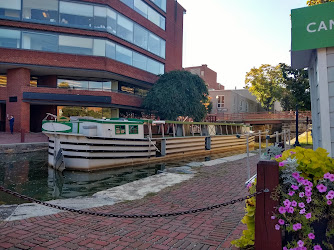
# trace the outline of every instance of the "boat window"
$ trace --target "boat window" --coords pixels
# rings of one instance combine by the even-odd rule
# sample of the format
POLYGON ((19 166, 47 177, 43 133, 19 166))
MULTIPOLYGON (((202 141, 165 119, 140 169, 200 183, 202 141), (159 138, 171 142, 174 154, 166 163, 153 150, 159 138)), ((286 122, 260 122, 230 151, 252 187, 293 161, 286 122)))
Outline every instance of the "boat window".
POLYGON ((138 134, 138 125, 129 125, 129 134, 138 134))
POLYGON ((115 133, 116 135, 121 134, 126 134, 126 130, 125 125, 115 125, 115 133))

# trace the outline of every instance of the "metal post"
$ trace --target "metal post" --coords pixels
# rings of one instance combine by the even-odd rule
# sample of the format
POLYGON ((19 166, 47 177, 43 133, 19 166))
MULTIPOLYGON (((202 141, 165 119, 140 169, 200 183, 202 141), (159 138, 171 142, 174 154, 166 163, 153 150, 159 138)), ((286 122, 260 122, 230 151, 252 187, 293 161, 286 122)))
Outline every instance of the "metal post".
POLYGON ((192 135, 193 137, 194 135, 194 125, 191 125, 192 135))
POLYGON ((247 145, 247 167, 248 177, 248 181, 250 178, 250 169, 249 154, 249 134, 247 131, 246 135, 247 145))
POLYGON ((306 124, 306 142, 308 145, 308 127, 309 119, 307 115, 306 124))
POLYGON ((164 134, 164 126, 165 125, 161 124, 161 127, 162 137, 166 136, 164 134))
POLYGON ((296 104, 296 138, 294 146, 296 147, 301 145, 300 144, 298 140, 298 104, 296 104))
POLYGON ((276 136, 276 143, 279 143, 279 135, 278 131, 275 132, 276 136))
POLYGON ((291 133, 290 128, 288 133, 289 145, 289 150, 291 147, 291 133))
MULTIPOLYGON (((148 123, 149 137, 152 138, 152 128, 151 125, 152 127, 151 123, 148 123)), ((78 126, 79 126, 79 125, 78 124, 78 126)))
POLYGON ((173 137, 177 136, 176 135, 175 128, 175 124, 173 122, 172 126, 173 132, 173 137))
POLYGON ((266 148, 268 148, 268 137, 267 139, 268 135, 268 130, 266 130, 266 148))
POLYGON ((262 141, 261 130, 259 130, 259 154, 261 157, 261 148, 262 150, 261 141, 262 141))
POLYGON ((225 125, 226 133, 226 135, 230 134, 228 132, 228 127, 229 126, 225 125))
POLYGON ((283 139, 284 147, 283 147, 285 151, 286 149, 286 131, 284 128, 283 133, 283 139))

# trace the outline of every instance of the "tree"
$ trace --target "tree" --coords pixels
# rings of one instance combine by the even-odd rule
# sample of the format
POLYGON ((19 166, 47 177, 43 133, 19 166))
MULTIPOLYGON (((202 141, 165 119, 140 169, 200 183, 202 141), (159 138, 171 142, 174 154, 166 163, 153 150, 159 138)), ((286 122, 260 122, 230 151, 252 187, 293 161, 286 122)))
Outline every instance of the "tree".
POLYGON ((255 96, 257 100, 265 109, 269 111, 272 105, 275 101, 280 100, 282 95, 283 89, 282 84, 283 80, 282 76, 282 72, 279 65, 274 67, 268 64, 263 64, 258 68, 253 68, 248 72, 246 74, 245 83, 248 90, 255 96))
POLYGON ((289 66, 283 63, 280 66, 282 70, 282 74, 284 81, 283 81, 285 89, 283 93, 283 96, 281 100, 281 104, 284 110, 288 110, 295 109, 297 103, 300 110, 311 110, 310 87, 308 76, 308 71, 304 69, 296 69, 298 70, 293 69, 289 66))
POLYGON ((204 119, 207 113, 207 109, 209 101, 208 90, 206 85, 202 79, 198 76, 186 71, 171 71, 161 76, 148 93, 143 102, 143 107, 150 113, 155 112, 161 119, 172 120, 176 120, 178 116, 187 116, 192 118, 196 121, 200 121, 204 119))
POLYGON ((308 6, 311 6, 325 3, 330 2, 334 2, 334 0, 308 0, 307 3, 308 6))

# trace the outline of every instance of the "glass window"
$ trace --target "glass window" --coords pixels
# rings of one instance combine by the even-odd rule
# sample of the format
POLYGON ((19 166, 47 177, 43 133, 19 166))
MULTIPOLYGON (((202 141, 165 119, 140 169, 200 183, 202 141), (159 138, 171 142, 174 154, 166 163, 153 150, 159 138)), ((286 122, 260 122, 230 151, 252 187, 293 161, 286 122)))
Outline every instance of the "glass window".
POLYGON ((23 0, 23 9, 22 13, 23 19, 26 19, 48 23, 58 23, 58 1, 52 0, 23 0))
POLYGON ((134 7, 134 0, 121 0, 121 2, 122 2, 128 6, 133 9, 134 7))
POLYGON ((0 3, 0 16, 8 17, 11 18, 20 19, 21 5, 21 0, 1 0, 0 3))
POLYGON ((156 11, 152 8, 149 8, 148 11, 148 19, 155 24, 160 27, 161 26, 160 23, 160 17, 161 15, 156 11))
POLYGON ((164 64, 160 63, 160 69, 159 74, 161 74, 161 75, 165 73, 164 67, 165 68, 164 64))
POLYGON ((160 26, 159 24, 160 28, 162 28, 164 31, 166 27, 166 21, 165 17, 164 17, 160 15, 160 26))
POLYGON ((148 51, 152 52, 153 54, 160 55, 160 49, 161 51, 160 44, 160 38, 157 36, 151 33, 149 34, 148 45, 148 51))
POLYGON ((217 97, 217 108, 224 108, 224 95, 220 95, 218 96, 217 97))
POLYGON ((59 52, 84 55, 92 55, 93 53, 93 39, 70 36, 60 35, 59 38, 59 52))
POLYGON ((94 91, 102 91, 103 85, 103 83, 101 82, 89 81, 89 90, 94 91))
POLYGON ((105 30, 107 26, 107 8, 98 6, 94 6, 94 28, 96 29, 105 30))
POLYGON ((116 48, 115 44, 108 41, 106 41, 106 57, 113 59, 117 58, 116 57, 116 48))
POLYGON ((166 41, 161 39, 160 40, 160 47, 161 45, 160 50, 160 56, 163 58, 165 58, 166 45, 166 41))
POLYGON ((147 64, 147 71, 156 75, 160 74, 160 66, 159 62, 156 61, 149 58, 148 57, 147 64))
POLYGON ((106 43, 105 40, 99 39, 94 39, 93 54, 93 55, 98 56, 105 56, 106 53, 105 44, 106 43))
POLYGON ((129 125, 129 134, 138 134, 138 125, 129 125))
POLYGON ((116 12, 108 8, 107 11, 107 30, 109 33, 116 34, 116 26, 117 28, 116 21, 116 14, 117 16, 116 12))
POLYGON ((133 54, 133 66, 146 71, 147 67, 147 57, 144 56, 135 52, 133 54))
POLYGON ((148 5, 141 0, 134 0, 134 10, 146 18, 148 17, 148 5))
POLYGON ((108 82, 103 82, 103 91, 111 91, 111 82, 110 81, 108 82))
POLYGON ((63 88, 80 89, 88 89, 88 81, 79 81, 64 79, 58 79, 57 84, 58 88, 63 88))
POLYGON ((122 134, 126 134, 126 128, 125 127, 127 126, 123 125, 115 125, 115 134, 117 135, 122 134))
POLYGON ((117 45, 116 46, 116 60, 122 62, 126 64, 132 65, 132 51, 121 46, 117 45))
POLYGON ((49 34, 42 33, 22 32, 22 47, 23 49, 27 49, 43 51, 57 52, 58 50, 58 36, 49 34))
POLYGON ((121 15, 118 15, 117 22, 117 35, 121 38, 130 42, 133 42, 133 22, 126 18, 121 15))
POLYGON ((0 30, 0 47, 11 48, 20 48, 20 38, 21 32, 17 30, 1 29, 0 30))
POLYGON ((92 28, 93 18, 93 6, 91 5, 60 1, 59 9, 60 15, 60 23, 64 25, 75 26, 83 27, 88 28, 92 28))
POLYGON ((125 92, 130 94, 134 94, 135 90, 134 87, 122 85, 120 88, 121 93, 122 92, 125 92))
POLYGON ((151 0, 151 2, 153 2, 155 4, 164 11, 166 12, 166 0, 151 0))
POLYGON ((148 44, 148 36, 149 32, 145 29, 138 25, 135 25, 134 28, 134 44, 147 50, 148 44))

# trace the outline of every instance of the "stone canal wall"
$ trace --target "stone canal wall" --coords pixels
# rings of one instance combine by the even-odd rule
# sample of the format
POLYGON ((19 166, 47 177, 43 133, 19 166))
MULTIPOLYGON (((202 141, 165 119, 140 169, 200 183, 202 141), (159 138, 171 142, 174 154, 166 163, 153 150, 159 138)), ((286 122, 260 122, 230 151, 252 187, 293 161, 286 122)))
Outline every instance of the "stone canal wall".
POLYGON ((30 152, 41 151, 47 151, 48 147, 48 142, 37 142, 35 143, 27 143, 7 144, 1 144, 0 147, 0 155, 3 154, 13 154, 30 152))

